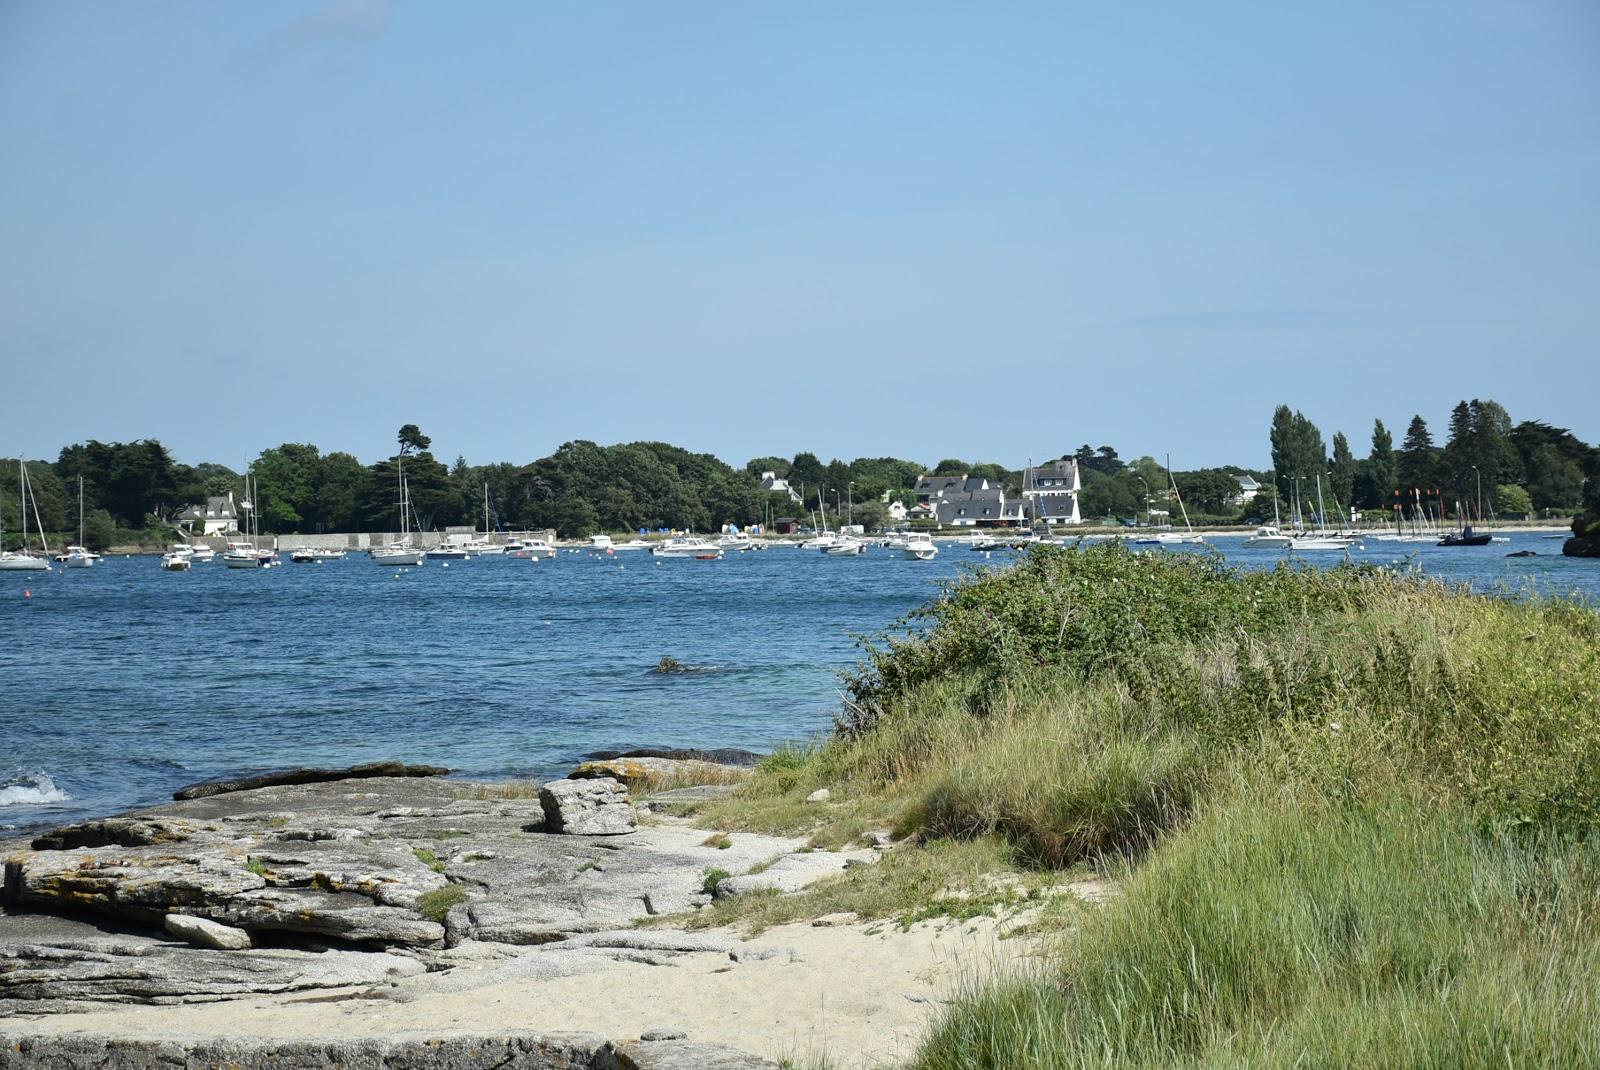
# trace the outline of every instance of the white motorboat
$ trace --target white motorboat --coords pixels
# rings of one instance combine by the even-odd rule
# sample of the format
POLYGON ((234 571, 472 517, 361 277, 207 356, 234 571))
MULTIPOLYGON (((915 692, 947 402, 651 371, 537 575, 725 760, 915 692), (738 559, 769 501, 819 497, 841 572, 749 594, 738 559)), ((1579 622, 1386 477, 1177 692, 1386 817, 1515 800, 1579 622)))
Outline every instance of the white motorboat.
POLYGON ((208 544, 201 542, 196 542, 188 545, 192 563, 205 563, 216 559, 216 553, 208 544))
POLYGON ((190 569, 192 554, 179 552, 175 550, 165 553, 162 557, 160 563, 162 569, 166 571, 186 571, 190 569))
POLYGON ((1246 548, 1283 549, 1290 547, 1293 541, 1293 536, 1285 534, 1277 527, 1268 525, 1257 528, 1255 533, 1245 539, 1242 545, 1246 548))
POLYGON ((409 489, 403 473, 403 461, 397 463, 397 480, 399 492, 398 506, 401 523, 401 538, 395 544, 374 548, 369 551, 369 556, 374 563, 389 566, 414 567, 422 564, 426 551, 412 545, 411 538, 409 489))
POLYGON ((398 544, 393 546, 375 548, 369 551, 369 556, 375 563, 392 566, 416 566, 422 564, 426 552, 418 548, 398 544))
POLYGON ((858 556, 865 553, 867 546, 865 541, 850 536, 844 536, 839 538, 830 545, 823 548, 821 552, 827 556, 858 556))
POLYGON ((651 548, 652 555, 657 557, 674 558, 716 559, 723 555, 723 549, 718 545, 705 538, 694 536, 677 536, 657 544, 651 548))
POLYGON ((931 560, 936 557, 939 551, 931 536, 926 533, 912 533, 905 536, 901 549, 906 557, 918 560, 931 560))
POLYGON ((801 543, 800 548, 806 550, 818 550, 825 551, 840 541, 842 537, 830 532, 825 532, 801 543))
POLYGON ((1292 537, 1288 548, 1293 552, 1318 551, 1340 551, 1347 550, 1358 545, 1355 539, 1312 533, 1292 537))
POLYGON ((426 551, 426 556, 431 559, 442 560, 468 560, 472 555, 466 544, 450 543, 444 543, 426 551))
POLYGON ((345 559, 346 551, 335 548, 322 548, 300 547, 290 551, 290 561, 297 563, 319 563, 327 561, 345 559))
POLYGON ((614 545, 613 549, 617 552, 629 551, 627 552, 648 551, 651 547, 651 543, 643 539, 634 539, 627 542, 614 545))
POLYGON ((102 559, 101 555, 78 545, 69 545, 63 554, 57 556, 57 560, 69 568, 91 567, 102 559))
MULTIPOLYGON (((41 532, 41 542, 44 548, 43 556, 35 556, 28 549, 27 523, 29 506, 32 496, 25 463, 19 460, 19 511, 21 515, 22 548, 17 551, 5 551, 0 548, 0 571, 51 571, 48 544, 44 543, 42 526, 39 522, 36 502, 32 505, 36 524, 41 532)), ((3 547, 3 524, 0 524, 0 547, 3 547)))
POLYGON ((591 535, 586 549, 591 552, 598 553, 610 553, 614 548, 614 542, 610 535, 603 534, 591 535))
POLYGON ((717 541, 717 545, 725 551, 733 551, 740 552, 750 550, 754 544, 750 536, 736 533, 722 535, 717 541))
POLYGON ((525 543, 518 543, 507 547, 506 556, 511 558, 532 560, 553 559, 559 554, 557 548, 549 544, 537 541, 529 541, 525 543))

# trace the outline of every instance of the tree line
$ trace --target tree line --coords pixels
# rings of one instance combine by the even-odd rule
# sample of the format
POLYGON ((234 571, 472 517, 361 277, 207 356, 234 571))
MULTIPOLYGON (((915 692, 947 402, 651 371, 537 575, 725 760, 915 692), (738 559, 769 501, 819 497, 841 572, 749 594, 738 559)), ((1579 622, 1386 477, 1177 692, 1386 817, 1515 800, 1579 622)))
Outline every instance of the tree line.
MULTIPOLYGON (((1020 494, 1023 469, 946 457, 932 466, 894 456, 823 462, 816 453, 759 457, 736 469, 714 456, 655 441, 604 446, 579 439, 527 464, 443 462, 418 426, 410 423, 398 430, 394 455, 366 466, 348 452, 322 452, 313 444, 286 443, 263 451, 251 464, 261 530, 272 534, 397 529, 398 475, 403 467, 416 520, 427 530, 454 526, 514 530, 553 528, 564 536, 642 529, 717 531, 724 523, 745 526, 783 517, 850 519, 872 528, 887 522, 889 502, 913 503, 916 480, 924 473, 979 476, 1020 494), (763 491, 761 476, 770 471, 805 499, 763 491)), ((1600 453, 1567 430, 1534 420, 1515 423, 1499 403, 1464 400, 1452 410, 1445 444, 1438 446, 1422 416, 1413 417, 1398 448, 1382 420, 1375 420, 1366 457, 1356 457, 1344 433, 1334 433, 1330 449, 1317 425, 1285 405, 1274 411, 1270 429, 1271 470, 1219 467, 1169 472, 1152 456, 1123 461, 1115 447, 1083 445, 1060 458, 1077 460, 1083 485, 1079 509, 1085 519, 1130 518, 1164 506, 1174 481, 1193 517, 1224 522, 1270 513, 1274 493, 1288 501, 1299 478, 1303 491, 1320 475, 1329 498, 1341 506, 1380 511, 1417 489, 1436 490, 1455 516, 1455 501, 1475 502, 1481 484, 1487 507, 1502 515, 1577 511, 1589 496, 1591 516, 1599 515, 1600 453), (1261 481, 1263 495, 1251 503, 1235 504, 1241 474, 1261 481)), ((182 465, 157 439, 124 443, 88 442, 66 446, 54 462, 30 461, 30 481, 45 530, 74 533, 78 526, 78 480, 83 480, 84 528, 89 545, 99 547, 168 525, 187 506, 232 492, 242 500, 242 473, 221 464, 182 465)), ((19 524, 17 461, 0 461, 0 507, 12 543, 19 524)))
POLYGON ((1439 446, 1422 415, 1413 415, 1398 449, 1381 418, 1374 421, 1367 456, 1356 459, 1343 432, 1333 434, 1331 455, 1318 428, 1301 413, 1283 405, 1275 409, 1269 434, 1276 493, 1287 501, 1298 478, 1301 492, 1319 475, 1332 495, 1343 505, 1369 510, 1386 510, 1399 503, 1409 508, 1420 498, 1441 504, 1450 516, 1568 514, 1578 511, 1600 483, 1600 451, 1577 438, 1572 432, 1535 419, 1514 423, 1506 409, 1494 400, 1462 400, 1451 410, 1445 444, 1439 446))

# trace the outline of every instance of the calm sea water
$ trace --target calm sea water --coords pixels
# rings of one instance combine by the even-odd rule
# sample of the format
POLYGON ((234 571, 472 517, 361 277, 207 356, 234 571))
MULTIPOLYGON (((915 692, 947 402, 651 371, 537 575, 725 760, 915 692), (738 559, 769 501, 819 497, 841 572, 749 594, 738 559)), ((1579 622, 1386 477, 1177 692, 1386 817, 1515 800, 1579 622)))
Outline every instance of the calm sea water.
MULTIPOLYGON (((0 576, 0 828, 75 819, 157 801, 196 780, 296 765, 339 765, 389 758, 440 764, 483 778, 557 775, 591 750, 647 745, 767 747, 827 730, 839 697, 838 672, 855 662, 858 636, 885 628, 983 555, 952 544, 931 564, 878 548, 850 560, 787 549, 734 555, 716 562, 565 553, 546 562, 485 558, 396 572, 361 555, 330 563, 239 572, 213 562, 186 573, 162 573, 155 557, 107 560, 94 569, 0 576), (666 676, 648 672, 663 654, 712 671, 666 676)), ((1470 550, 1373 543, 1357 559, 1405 563, 1488 590, 1503 587, 1600 600, 1600 562, 1560 558, 1560 541, 1519 533, 1508 543, 1470 550), (1527 548, 1541 556, 1507 559, 1508 551, 1527 548)), ((1279 554, 1241 549, 1239 538, 1216 538, 1213 546, 1247 567, 1271 566, 1279 554)), ((1330 564, 1342 554, 1313 555, 1330 564)))

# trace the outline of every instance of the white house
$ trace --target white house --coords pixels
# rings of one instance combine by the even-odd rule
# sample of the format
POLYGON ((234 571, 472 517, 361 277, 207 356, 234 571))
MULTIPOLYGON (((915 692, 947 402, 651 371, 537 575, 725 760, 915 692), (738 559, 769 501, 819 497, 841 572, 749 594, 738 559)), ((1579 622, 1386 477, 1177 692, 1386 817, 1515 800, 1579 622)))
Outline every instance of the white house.
POLYGON ((786 493, 792 502, 801 503, 801 497, 790 485, 786 479, 777 477, 774 471, 766 471, 761 474, 761 486, 764 492, 786 493))
POLYGON ((1249 475, 1237 474, 1233 477, 1239 485, 1239 491, 1225 499, 1225 503, 1231 506, 1239 506, 1247 504, 1255 499, 1260 493, 1262 488, 1258 481, 1249 475))
POLYGON ((238 511, 231 491, 225 496, 209 496, 205 503, 193 505, 179 513, 176 518, 178 524, 187 525, 192 535, 201 536, 236 533, 238 529, 238 511))
POLYGON ((1082 484, 1076 459, 1064 459, 1024 470, 1022 495, 1029 508, 1029 515, 1035 521, 1042 521, 1048 524, 1078 524, 1082 522, 1079 506, 1079 498, 1082 484))

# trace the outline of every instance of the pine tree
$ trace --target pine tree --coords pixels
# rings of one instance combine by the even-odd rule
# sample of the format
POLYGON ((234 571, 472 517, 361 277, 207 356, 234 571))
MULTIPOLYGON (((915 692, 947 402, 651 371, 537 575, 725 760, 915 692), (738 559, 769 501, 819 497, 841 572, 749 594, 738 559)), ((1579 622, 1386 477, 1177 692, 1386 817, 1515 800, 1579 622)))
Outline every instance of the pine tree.
POLYGON ((1407 497, 1416 491, 1426 492, 1436 487, 1438 480, 1438 452, 1426 423, 1420 415, 1414 415, 1397 457, 1397 474, 1403 497, 1407 497))
POLYGON ((1333 437, 1332 463, 1330 470, 1330 483, 1333 496, 1342 508, 1348 509, 1353 501, 1354 488, 1358 466, 1345 435, 1341 432, 1336 432, 1333 437))
POLYGON ((1362 507, 1386 509, 1392 505, 1398 477, 1397 464, 1392 437, 1379 418, 1374 424, 1371 440, 1371 449, 1365 465, 1363 494, 1361 500, 1362 507))

